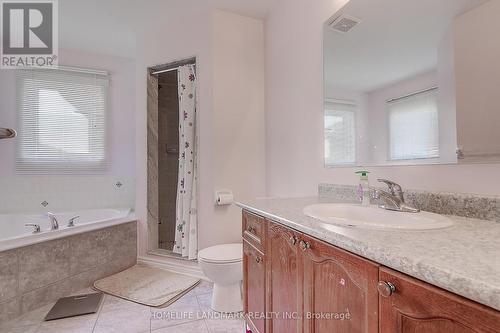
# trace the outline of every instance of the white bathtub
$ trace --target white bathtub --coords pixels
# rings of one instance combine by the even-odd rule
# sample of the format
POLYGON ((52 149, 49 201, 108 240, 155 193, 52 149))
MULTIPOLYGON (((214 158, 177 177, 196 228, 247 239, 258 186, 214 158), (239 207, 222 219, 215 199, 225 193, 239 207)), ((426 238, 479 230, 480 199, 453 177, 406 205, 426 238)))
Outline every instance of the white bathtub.
POLYGON ((50 230, 50 222, 47 214, 0 214, 0 251, 2 251, 71 235, 107 227, 136 220, 135 216, 130 209, 93 209, 89 210, 85 210, 61 212, 53 212, 58 220, 59 226, 58 230, 50 230), (37 233, 33 233, 34 228, 26 226, 24 224, 36 224, 40 226, 41 232, 37 233), (68 220, 75 216, 81 216, 75 220, 74 227, 68 227, 68 220))

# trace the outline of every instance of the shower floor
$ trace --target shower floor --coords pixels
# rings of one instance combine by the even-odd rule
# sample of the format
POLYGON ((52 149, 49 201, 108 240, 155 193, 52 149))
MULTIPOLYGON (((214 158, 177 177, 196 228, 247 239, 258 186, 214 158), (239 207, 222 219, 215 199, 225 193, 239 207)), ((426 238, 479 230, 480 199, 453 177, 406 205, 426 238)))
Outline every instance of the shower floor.
POLYGON ((160 241, 162 242, 159 242, 159 248, 163 250, 167 250, 171 252, 174 246, 174 241, 168 242, 164 241, 160 241))

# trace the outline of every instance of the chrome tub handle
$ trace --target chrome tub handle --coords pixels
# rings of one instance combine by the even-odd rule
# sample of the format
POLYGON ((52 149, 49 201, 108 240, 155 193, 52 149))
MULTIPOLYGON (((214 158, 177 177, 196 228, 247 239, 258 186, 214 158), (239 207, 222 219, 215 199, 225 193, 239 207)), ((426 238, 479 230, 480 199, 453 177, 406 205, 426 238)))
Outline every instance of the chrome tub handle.
POLYGON ((75 225, 75 220, 80 218, 80 216, 75 216, 69 219, 67 227, 74 227, 75 225))
POLYGON ((33 230, 33 234, 40 233, 41 231, 40 225, 36 224, 26 224, 24 225, 28 227, 32 227, 34 228, 33 230))

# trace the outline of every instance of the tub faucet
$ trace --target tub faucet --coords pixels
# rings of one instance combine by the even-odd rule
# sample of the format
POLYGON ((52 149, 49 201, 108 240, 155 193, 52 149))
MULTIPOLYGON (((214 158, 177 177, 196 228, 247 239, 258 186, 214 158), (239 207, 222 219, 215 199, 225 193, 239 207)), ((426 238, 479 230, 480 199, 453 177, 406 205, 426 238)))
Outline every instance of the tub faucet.
POLYGON ((396 183, 389 180, 383 179, 378 179, 379 182, 385 183, 388 187, 388 191, 377 189, 374 190, 372 195, 373 199, 381 200, 383 203, 378 206, 383 209, 403 212, 407 212, 416 213, 420 211, 419 209, 406 204, 404 198, 403 191, 400 185, 396 183))
POLYGON ((80 216, 75 216, 73 217, 68 220, 68 225, 66 226, 70 227, 74 227, 75 225, 75 220, 80 218, 80 216))
POLYGON ((51 226, 51 230, 57 230, 59 228, 59 224, 57 219, 54 213, 48 212, 47 211, 47 215, 49 218, 51 226))

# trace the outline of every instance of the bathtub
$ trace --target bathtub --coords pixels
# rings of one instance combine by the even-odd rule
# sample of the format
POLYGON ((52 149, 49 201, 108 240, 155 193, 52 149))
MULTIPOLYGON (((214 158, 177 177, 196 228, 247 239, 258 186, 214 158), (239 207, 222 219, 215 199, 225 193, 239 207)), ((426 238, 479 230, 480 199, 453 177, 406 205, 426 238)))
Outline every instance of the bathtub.
POLYGON ((92 209, 73 211, 53 211, 59 223, 59 229, 51 232, 49 217, 45 214, 0 214, 0 327, 3 320, 10 320, 55 301, 59 298, 91 286, 95 281, 124 270, 137 263, 137 223, 134 214, 128 209, 111 209, 92 209), (80 216, 73 227, 68 227, 68 220, 76 215, 80 216), (38 224, 42 230, 38 233, 33 233, 34 228, 25 226, 25 224, 38 224))
POLYGON ((41 242, 108 227, 137 220, 130 209, 89 209, 75 211, 53 212, 58 220, 59 226, 59 230, 50 230, 50 222, 47 214, 0 214, 0 251, 8 250, 41 242), (34 227, 24 226, 27 224, 36 224, 40 226, 41 231, 38 233, 33 233, 34 227), (76 216, 80 216, 75 221, 74 227, 67 227, 69 219, 76 216))

